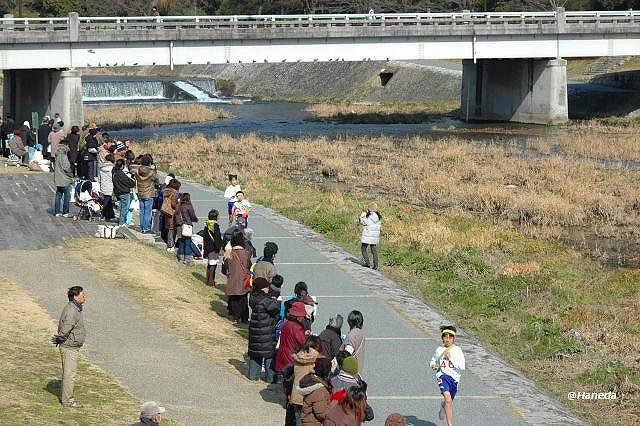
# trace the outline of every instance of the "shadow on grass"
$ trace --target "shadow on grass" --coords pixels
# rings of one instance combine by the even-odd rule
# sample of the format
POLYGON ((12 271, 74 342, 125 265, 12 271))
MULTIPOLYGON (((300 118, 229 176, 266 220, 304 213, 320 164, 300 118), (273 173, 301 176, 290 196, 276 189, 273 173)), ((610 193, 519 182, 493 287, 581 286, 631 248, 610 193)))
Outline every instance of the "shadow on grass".
POLYGON ((266 402, 276 404, 282 406, 285 398, 284 391, 282 385, 270 384, 267 387, 259 391, 261 398, 266 402))
POLYGON ((206 284, 206 276, 202 272, 196 271, 192 271, 191 273, 193 277, 206 284))
POLYGON ((45 390, 55 396, 60 402, 61 387, 62 381, 57 379, 53 379, 55 380, 50 380, 47 384, 44 389, 45 390))
POLYGON ((437 426, 436 424, 430 421, 423 420, 418 418, 414 416, 407 416, 405 417, 407 424, 407 426, 437 426))
POLYGON ((246 377, 248 372, 247 369, 247 364, 245 361, 241 361, 237 359, 231 358, 227 360, 230 365, 231 365, 239 372, 245 377, 246 377))

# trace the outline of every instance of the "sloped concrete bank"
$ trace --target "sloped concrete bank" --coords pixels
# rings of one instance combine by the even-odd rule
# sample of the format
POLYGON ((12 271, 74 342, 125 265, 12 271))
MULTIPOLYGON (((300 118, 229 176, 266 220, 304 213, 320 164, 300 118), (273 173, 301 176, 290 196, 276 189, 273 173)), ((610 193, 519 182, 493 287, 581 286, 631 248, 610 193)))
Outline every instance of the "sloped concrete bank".
MULTIPOLYGON (((184 77, 202 77, 233 81, 236 87, 235 95, 263 98, 306 101, 319 100, 335 100, 374 102, 431 103, 435 104, 459 102, 462 75, 460 71, 450 69, 399 62, 345 62, 341 61, 321 63, 266 63, 203 65, 189 65, 176 68, 173 72, 163 67, 120 68, 116 75, 170 75, 184 77)), ((92 69, 84 70, 86 74, 101 72, 92 69)))

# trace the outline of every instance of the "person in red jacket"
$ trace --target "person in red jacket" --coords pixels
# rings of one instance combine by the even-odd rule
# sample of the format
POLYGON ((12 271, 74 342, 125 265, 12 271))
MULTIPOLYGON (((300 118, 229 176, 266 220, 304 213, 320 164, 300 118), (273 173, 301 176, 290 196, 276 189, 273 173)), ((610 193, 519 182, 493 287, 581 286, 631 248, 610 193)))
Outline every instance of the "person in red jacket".
POLYGON ((293 355, 296 350, 303 345, 310 333, 303 325, 306 314, 304 303, 300 302, 296 302, 292 304, 287 317, 282 327, 280 337, 280 344, 276 358, 275 371, 281 374, 286 367, 294 362, 293 355))

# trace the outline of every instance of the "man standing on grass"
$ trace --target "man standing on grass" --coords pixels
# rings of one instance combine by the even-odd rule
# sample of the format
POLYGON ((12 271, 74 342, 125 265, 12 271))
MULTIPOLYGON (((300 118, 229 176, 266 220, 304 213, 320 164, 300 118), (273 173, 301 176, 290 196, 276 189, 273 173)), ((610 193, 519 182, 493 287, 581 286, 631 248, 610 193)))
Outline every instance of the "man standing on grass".
POLYGON ((78 286, 74 286, 68 289, 68 299, 69 301, 63 310, 59 322, 57 334, 53 336, 52 342, 58 346, 60 351, 63 371, 61 393, 61 402, 63 406, 73 408, 78 406, 73 397, 73 391, 80 349, 84 343, 86 335, 83 319, 83 305, 87 299, 82 287, 78 286))

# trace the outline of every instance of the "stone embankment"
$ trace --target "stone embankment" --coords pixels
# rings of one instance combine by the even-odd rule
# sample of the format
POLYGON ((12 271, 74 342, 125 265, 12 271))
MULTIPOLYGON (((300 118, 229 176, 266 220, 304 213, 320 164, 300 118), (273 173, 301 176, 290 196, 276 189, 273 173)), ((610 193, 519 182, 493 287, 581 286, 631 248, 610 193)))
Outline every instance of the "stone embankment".
MULTIPOLYGON (((184 77, 204 77, 233 81, 236 87, 235 95, 263 98, 308 101, 320 100, 329 101, 342 101, 425 103, 437 104, 455 102, 460 100, 461 72, 456 70, 391 61, 387 62, 368 61, 362 62, 342 62, 225 64, 217 65, 191 65, 180 67, 171 72, 165 67, 141 67, 121 70, 129 75, 170 75, 184 77)), ((88 75, 91 70, 84 70, 88 75)))

